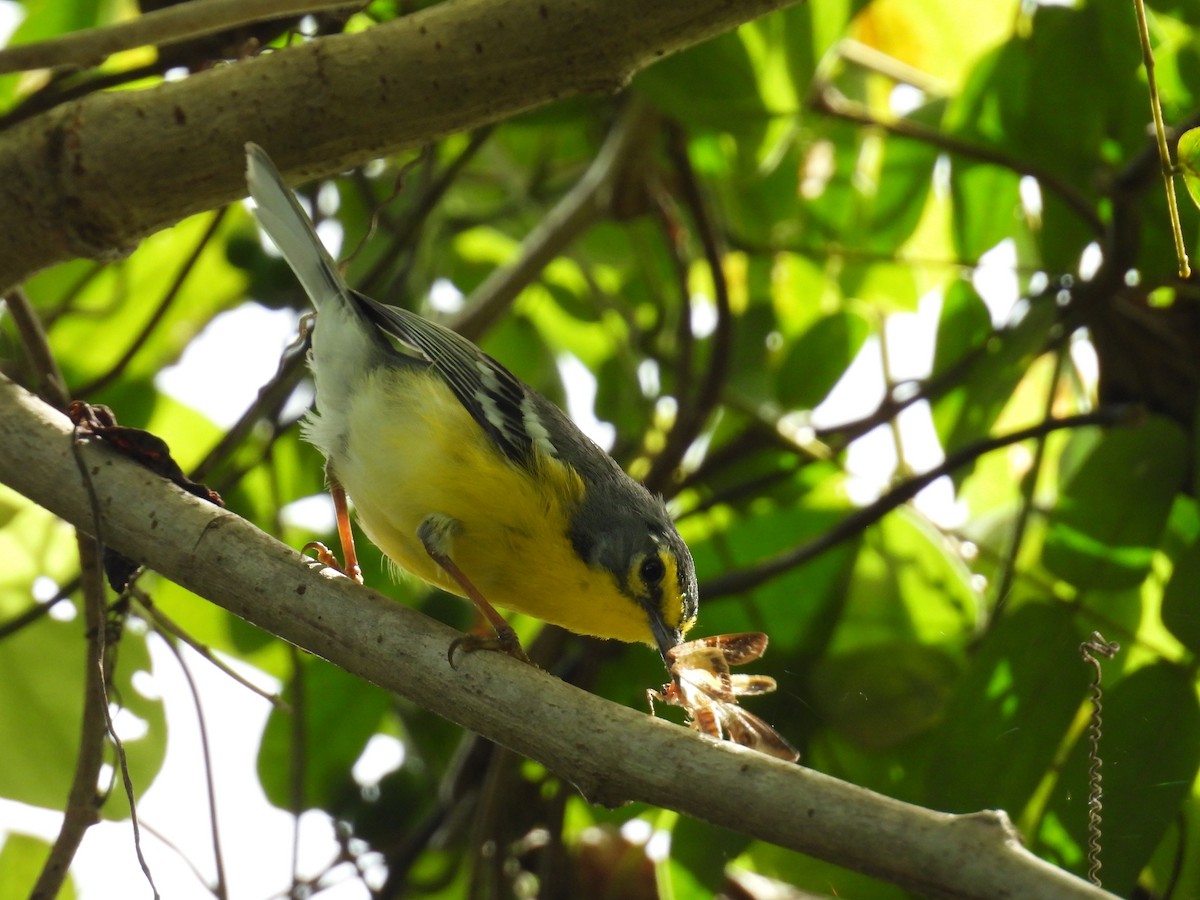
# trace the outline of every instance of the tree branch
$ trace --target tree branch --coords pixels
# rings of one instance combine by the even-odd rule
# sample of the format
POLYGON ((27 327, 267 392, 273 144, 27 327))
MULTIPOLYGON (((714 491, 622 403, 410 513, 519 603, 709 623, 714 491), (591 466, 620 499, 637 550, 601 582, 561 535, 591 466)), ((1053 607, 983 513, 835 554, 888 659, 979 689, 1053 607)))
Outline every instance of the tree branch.
POLYGON ((23 224, 0 231, 0 291, 49 265, 79 256, 105 258, 132 248, 143 237, 189 215, 245 197, 243 144, 249 139, 267 146, 285 174, 294 179, 322 177, 454 132, 477 127, 573 94, 619 91, 635 73, 662 58, 795 0, 669 0, 648 4, 640 0, 451 0, 366 31, 323 38, 145 90, 99 93, 48 111, 0 133, 0 220, 23 224))
POLYGON ((344 0, 206 0, 159 9, 113 24, 65 34, 39 42, 9 47, 0 51, 0 74, 62 66, 83 68, 97 64, 111 54, 143 46, 169 44, 267 20, 311 13, 347 5, 344 0))
MULTIPOLYGON (((958 817, 915 807, 728 743, 721 743, 583 692, 502 654, 472 653, 451 669, 445 651, 455 632, 419 613, 326 570, 317 571, 299 555, 230 512, 199 500, 103 446, 90 444, 80 448, 90 466, 107 543, 250 622, 353 673, 547 766, 593 801, 610 805, 640 799, 889 880, 926 895, 962 898, 1102 898, 1111 896, 1024 850, 1005 815, 991 811, 958 817)), ((93 528, 90 503, 71 454, 71 433, 66 419, 11 382, 0 379, 0 421, 5 423, 0 481, 81 528, 93 528)))
MULTIPOLYGON (((90 511, 81 510, 80 525, 76 534, 81 568, 87 640, 82 724, 75 770, 59 834, 30 894, 31 900, 54 900, 65 882, 71 864, 87 830, 98 821, 102 799, 99 792, 99 779, 105 756, 107 729, 105 680, 109 660, 105 651, 106 609, 100 551, 97 541, 84 532, 93 526, 84 523, 91 518, 90 511)), ((67 427, 68 457, 71 433, 67 427)))
POLYGON ((701 599, 708 600, 749 590, 804 564, 842 542, 858 535, 892 511, 910 500, 935 481, 975 461, 981 456, 1026 440, 1041 438, 1055 430, 1093 425, 1106 426, 1133 424, 1142 413, 1139 407, 1126 404, 1113 405, 1093 411, 1055 419, 1046 419, 1034 425, 1005 434, 987 437, 952 452, 939 464, 898 484, 873 502, 853 512, 816 538, 743 569, 730 571, 706 580, 700 587, 701 599))

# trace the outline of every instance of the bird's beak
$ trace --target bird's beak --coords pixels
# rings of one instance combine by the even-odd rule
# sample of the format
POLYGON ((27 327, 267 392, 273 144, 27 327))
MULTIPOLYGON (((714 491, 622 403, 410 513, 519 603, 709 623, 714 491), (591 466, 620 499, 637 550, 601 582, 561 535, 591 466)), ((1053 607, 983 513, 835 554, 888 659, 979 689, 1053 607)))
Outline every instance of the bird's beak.
POLYGON ((669 627, 660 619, 652 616, 651 621, 652 630, 657 646, 664 661, 670 669, 670 663, 667 656, 667 652, 682 642, 682 635, 679 629, 669 627))

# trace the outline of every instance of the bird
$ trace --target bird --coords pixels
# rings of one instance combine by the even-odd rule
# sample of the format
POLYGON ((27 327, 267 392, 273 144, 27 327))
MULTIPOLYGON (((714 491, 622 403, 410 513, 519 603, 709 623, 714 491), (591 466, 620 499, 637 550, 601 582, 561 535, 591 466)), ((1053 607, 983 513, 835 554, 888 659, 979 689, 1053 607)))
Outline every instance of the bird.
MULTIPOLYGON (((396 566, 433 585, 470 600, 496 636, 458 638, 448 651, 452 665, 456 649, 498 649, 525 660, 517 635, 495 607, 532 616, 579 634, 654 646, 664 658, 696 621, 698 594, 693 558, 662 500, 632 478, 557 407, 466 338, 411 311, 379 302, 350 288, 270 157, 259 145, 247 143, 246 178, 256 218, 296 276, 315 309, 308 362, 315 386, 315 406, 302 424, 302 435, 323 454, 343 548, 343 571, 360 582, 346 498, 350 497, 360 529, 396 566)), ((337 565, 327 551, 320 561, 337 565)))

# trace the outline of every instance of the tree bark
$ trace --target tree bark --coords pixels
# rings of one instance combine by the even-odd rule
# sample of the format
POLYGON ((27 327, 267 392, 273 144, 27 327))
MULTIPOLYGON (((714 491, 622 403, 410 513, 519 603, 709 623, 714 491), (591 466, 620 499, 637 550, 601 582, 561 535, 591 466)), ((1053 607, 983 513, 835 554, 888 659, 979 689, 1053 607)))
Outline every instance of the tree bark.
POLYGON ((71 427, 65 417, 11 382, 0 378, 0 481, 84 531, 99 531, 101 541, 248 621, 359 676, 547 766, 592 801, 610 805, 636 800, 667 808, 891 881, 927 896, 1023 900, 1113 897, 1027 852, 1002 811, 955 816, 916 807, 728 743, 722 743, 589 694, 499 653, 469 653, 451 669, 445 653, 456 633, 409 608, 315 565, 237 516, 195 498, 136 463, 93 443, 73 447, 71 427), (73 452, 82 453, 102 518, 98 528, 73 452))
POLYGON ((261 143, 291 179, 325 176, 451 133, 494 122, 557 99, 581 93, 619 91, 635 73, 660 59, 796 0, 451 0, 363 32, 322 38, 147 89, 94 94, 18 124, 0 136, 0 222, 0 293, 42 268, 76 257, 107 259, 129 252, 141 238, 191 215, 245 197, 243 143, 261 143))

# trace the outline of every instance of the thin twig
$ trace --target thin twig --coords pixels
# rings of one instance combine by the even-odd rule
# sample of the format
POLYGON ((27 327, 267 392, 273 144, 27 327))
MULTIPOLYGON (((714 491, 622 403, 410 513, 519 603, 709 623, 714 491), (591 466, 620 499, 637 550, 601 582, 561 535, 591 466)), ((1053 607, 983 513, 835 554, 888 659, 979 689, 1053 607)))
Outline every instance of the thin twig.
POLYGON ((961 139, 907 120, 883 121, 837 94, 829 84, 823 84, 813 94, 811 105, 816 111, 853 123, 878 128, 893 136, 919 141, 953 155, 999 166, 1018 174, 1033 177, 1045 188, 1057 196, 1082 219, 1095 236, 1102 237, 1105 233, 1105 226, 1092 203, 1058 175, 1025 159, 1010 156, 990 147, 961 139))
POLYGON ((470 339, 475 339, 487 330, 523 289, 538 277, 542 270, 572 242, 604 216, 621 180, 632 166, 632 161, 647 149, 645 131, 654 125, 655 115, 649 108, 636 101, 629 104, 618 118, 592 164, 578 182, 540 221, 523 242, 520 255, 512 264, 495 269, 471 295, 466 309, 451 324, 452 328, 470 339))
POLYGON ((264 690, 245 678, 225 663, 206 646, 190 635, 162 611, 142 589, 134 588, 130 592, 133 599, 137 602, 139 613, 153 622, 154 626, 171 638, 181 641, 220 671, 245 688, 271 704, 273 708, 284 713, 290 712, 290 707, 276 694, 264 690))
POLYGON ((142 820, 141 827, 145 832, 158 840, 167 848, 175 853, 183 864, 189 869, 200 884, 211 893, 212 889, 205 876, 181 848, 158 829, 147 822, 142 820))
POLYGON ((104 373, 78 389, 76 396, 89 397, 109 386, 120 376, 160 323, 178 296, 187 278, 191 274, 201 255, 216 233, 229 208, 225 206, 217 210, 199 241, 185 260, 153 313, 119 359, 104 373))
POLYGON ((1102 885, 1100 874, 1101 865, 1102 815, 1102 760, 1099 750, 1099 745, 1102 735, 1102 670, 1098 656, 1111 660, 1120 649, 1120 644, 1106 641, 1100 632, 1094 631, 1088 640, 1079 645, 1083 660, 1094 668, 1094 673, 1090 688, 1092 707, 1088 731, 1089 747, 1088 842, 1088 879, 1098 887, 1102 885))
POLYGON ((105 718, 105 698, 98 674, 104 670, 105 602, 99 548, 95 539, 77 530, 76 534, 81 568, 87 642, 82 726, 74 775, 60 831, 30 895, 30 900, 55 900, 65 881, 71 863, 88 828, 99 820, 100 798, 96 789, 104 760, 105 718))
POLYGON ((259 391, 255 399, 234 424, 193 470, 190 477, 197 481, 204 480, 218 465, 231 456, 258 422, 266 417, 274 421, 304 375, 306 342, 302 337, 293 342, 283 353, 279 367, 272 377, 259 391))
POLYGON ((195 711, 199 731, 207 798, 209 808, 211 840, 216 871, 216 883, 212 890, 218 900, 225 900, 228 896, 228 886, 223 861, 218 824, 215 784, 210 742, 204 712, 200 702, 199 692, 189 667, 175 640, 167 639, 166 644, 174 655, 187 683, 195 711))
MULTIPOLYGON (((733 319, 727 283, 723 267, 723 255, 704 195, 689 158, 685 136, 681 129, 673 125, 667 127, 667 150, 679 179, 681 194, 689 210, 700 239, 713 282, 717 319, 712 341, 708 365, 692 401, 684 401, 689 384, 677 385, 681 400, 675 424, 668 434, 664 448, 654 459, 645 480, 651 490, 663 491, 669 484, 671 474, 679 465, 685 453, 698 436, 717 405, 728 377, 733 341, 733 319)), ((685 293, 683 315, 687 317, 690 306, 685 293)))
POLYGON ((116 732, 111 713, 111 707, 107 687, 108 674, 101 668, 96 674, 100 681, 104 701, 103 705, 104 719, 108 735, 115 748, 123 785, 129 805, 134 847, 140 867, 152 891, 154 900, 159 900, 160 896, 142 849, 140 825, 137 810, 135 791, 129 769, 127 756, 123 743, 116 732))
POLYGON ((294 647, 289 647, 293 671, 292 682, 292 701, 291 764, 289 774, 289 806, 293 817, 292 852, 292 885, 294 889, 302 883, 299 878, 300 860, 300 833, 301 815, 305 807, 308 758, 307 749, 307 714, 306 670, 301 652, 294 647))
POLYGON ((1138 408, 1127 405, 1112 405, 1092 412, 1043 421, 1036 425, 1003 435, 983 439, 950 454, 941 464, 895 487, 870 505, 852 513, 820 537, 763 561, 747 569, 727 573, 708 580, 701 585, 700 593, 704 600, 748 590, 800 565, 859 533, 891 511, 910 500, 931 483, 990 452, 1061 429, 1082 427, 1092 425, 1109 426, 1128 423, 1138 408))
POLYGON ((412 245, 420 228, 468 164, 484 145, 494 130, 492 125, 473 130, 465 147, 415 198, 413 204, 404 211, 390 231, 389 249, 379 255, 377 262, 360 280, 358 289, 373 296, 382 292, 382 278, 387 269, 398 256, 401 249, 412 245))
POLYGON ((1155 62, 1150 42, 1147 19, 1143 0, 1133 0, 1137 17, 1139 37, 1149 91, 1151 110, 1154 123, 1161 173, 1164 183, 1171 229, 1178 261, 1178 272, 1181 279, 1189 279, 1191 271, 1179 216, 1174 180, 1176 170, 1167 141, 1161 108, 1161 103, 1155 73, 1155 62))
MULTIPOLYGON (((998 621, 1004 610, 1017 572, 1017 563, 1027 527, 1034 507, 1035 493, 1045 457, 1047 435, 1042 435, 1035 442, 1033 458, 1030 467, 1021 484, 1021 501, 1013 528, 1009 546, 1000 570, 1000 576, 997 581, 990 618, 993 622, 998 621)), ((1055 355, 1054 369, 1050 381, 1044 406, 1043 419, 1051 419, 1059 383, 1067 357, 1066 349, 1060 347, 1055 355)))
POLYGON ((37 393, 42 399, 64 412, 70 400, 62 373, 51 351, 45 330, 27 295, 21 288, 15 288, 6 295, 5 300, 20 337, 22 347, 28 357, 37 393))
POLYGON ((125 21, 57 36, 40 42, 10 47, 0 51, 0 74, 63 66, 86 68, 97 64, 114 53, 150 45, 159 46, 228 30, 261 21, 302 15, 336 7, 346 7, 348 3, 334 0, 207 0, 201 3, 185 3, 150 12, 125 21))
MULTIPOLYGON (((140 866, 156 900, 160 897, 142 850, 135 794, 124 747, 114 727, 108 690, 112 675, 113 657, 107 642, 109 624, 107 619, 103 584, 99 584, 89 604, 99 604, 94 614, 100 623, 92 637, 93 624, 88 619, 89 635, 97 648, 96 660, 85 672, 85 681, 94 682, 101 710, 103 730, 98 739, 102 745, 105 732, 115 748, 123 784, 129 805, 135 852, 140 866)), ((94 537, 89 540, 96 558, 92 563, 98 568, 105 545, 99 501, 91 473, 84 462, 80 450, 82 440, 76 423, 72 446, 73 455, 90 502, 94 537)), ((92 577, 85 559, 84 542, 80 533, 80 559, 86 598, 88 584, 92 577)))

